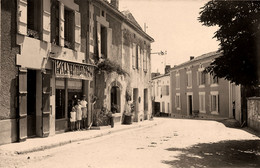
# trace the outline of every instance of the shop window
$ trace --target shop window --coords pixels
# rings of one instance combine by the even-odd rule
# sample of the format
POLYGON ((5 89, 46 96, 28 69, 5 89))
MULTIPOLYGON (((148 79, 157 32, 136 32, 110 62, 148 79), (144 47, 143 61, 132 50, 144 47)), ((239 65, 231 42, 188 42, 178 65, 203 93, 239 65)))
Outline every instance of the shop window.
POLYGON ((101 27, 101 56, 103 59, 107 58, 107 28, 102 26, 101 27))
POLYGON ((37 38, 35 39, 40 39, 41 25, 41 20, 42 6, 41 0, 27 0, 27 33, 28 37, 37 38))
POLYGON ((59 26, 60 28, 59 23, 59 4, 57 0, 52 0, 51 13, 51 42, 54 44, 58 45, 60 44, 59 41, 59 33, 60 35, 59 26))
POLYGON ((73 47, 74 42, 73 44, 74 28, 74 15, 73 11, 68 9, 69 8, 65 8, 64 11, 64 21, 65 19, 64 24, 64 47, 68 48, 73 49, 74 45, 73 47))
POLYGON ((63 89, 56 89, 56 114, 55 118, 58 119, 60 119, 65 118, 65 90, 63 89))

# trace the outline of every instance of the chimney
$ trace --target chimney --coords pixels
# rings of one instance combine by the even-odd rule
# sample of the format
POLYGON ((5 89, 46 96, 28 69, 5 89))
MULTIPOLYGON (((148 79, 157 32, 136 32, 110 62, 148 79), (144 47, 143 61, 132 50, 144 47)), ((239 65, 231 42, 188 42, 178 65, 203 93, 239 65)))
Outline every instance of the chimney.
POLYGON ((170 65, 166 65, 165 68, 165 74, 169 73, 170 71, 171 66, 170 65))
POLYGON ((190 60, 193 60, 194 58, 194 56, 190 56, 190 60))
POLYGON ((119 0, 111 0, 111 2, 110 2, 112 6, 114 6, 117 10, 119 7, 119 0))

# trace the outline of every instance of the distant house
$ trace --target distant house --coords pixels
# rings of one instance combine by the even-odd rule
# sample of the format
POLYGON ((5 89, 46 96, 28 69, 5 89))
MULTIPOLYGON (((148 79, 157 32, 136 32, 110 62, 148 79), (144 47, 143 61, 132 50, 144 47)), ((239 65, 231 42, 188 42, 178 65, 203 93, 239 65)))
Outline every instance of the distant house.
POLYGON ((153 89, 152 93, 153 97, 153 111, 154 115, 159 116, 170 116, 171 113, 170 108, 170 75, 169 71, 170 67, 168 66, 166 66, 165 70, 165 74, 159 75, 152 78, 153 84, 153 89))
POLYGON ((217 57, 221 56, 221 53, 213 52, 199 56, 195 58, 193 57, 188 61, 175 67, 171 68, 170 73, 170 77, 171 113, 172 116, 193 116, 195 111, 198 111, 200 117, 213 117, 234 118, 240 121, 241 115, 241 97, 240 86, 237 86, 230 82, 226 80, 218 78, 214 78, 211 74, 204 72, 205 68, 217 57))

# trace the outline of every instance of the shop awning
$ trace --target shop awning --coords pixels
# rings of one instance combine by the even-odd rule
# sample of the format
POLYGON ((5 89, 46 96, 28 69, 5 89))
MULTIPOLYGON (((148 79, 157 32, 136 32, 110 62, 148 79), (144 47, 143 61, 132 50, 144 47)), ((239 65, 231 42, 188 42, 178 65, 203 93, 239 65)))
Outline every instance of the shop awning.
POLYGON ((60 78, 69 78, 85 80, 93 80, 95 65, 87 64, 83 63, 79 63, 67 61, 51 58, 53 63, 53 68, 55 76, 55 77, 60 78))

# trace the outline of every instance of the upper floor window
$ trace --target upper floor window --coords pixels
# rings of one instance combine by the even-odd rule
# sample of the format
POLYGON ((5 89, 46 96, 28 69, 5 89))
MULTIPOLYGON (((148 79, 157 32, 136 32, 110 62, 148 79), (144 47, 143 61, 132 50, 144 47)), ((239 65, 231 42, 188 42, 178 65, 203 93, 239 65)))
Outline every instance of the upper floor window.
POLYGON ((188 68, 186 73, 187 77, 187 88, 191 88, 192 86, 192 72, 190 68, 188 68))
POLYGON ((40 39, 40 34, 42 25, 41 23, 41 19, 40 19, 42 15, 42 5, 41 1, 43 0, 27 0, 27 32, 28 36, 33 38, 40 39))
POLYGON ((162 92, 162 96, 168 96, 169 94, 169 85, 163 85, 161 88, 162 92))
POLYGON ((101 35, 101 57, 104 58, 102 59, 107 58, 107 28, 101 25, 101 33, 100 31, 101 35))
POLYGON ((139 47, 137 44, 136 48, 135 53, 136 51, 136 69, 139 69, 140 67, 140 58, 139 51, 139 47))
POLYGON ((210 84, 212 85, 216 84, 214 85, 218 84, 219 80, 217 76, 216 77, 214 73, 212 74, 210 74, 210 84))
POLYGON ((60 37, 60 30, 59 17, 60 19, 59 12, 59 2, 56 0, 52 0, 51 7, 51 43, 58 45, 60 44, 59 39, 60 39, 59 35, 60 37))
POLYGON ((146 50, 144 50, 143 61, 143 68, 144 72, 147 72, 148 68, 148 56, 146 50))
POLYGON ((72 49, 74 47, 73 44, 74 28, 74 15, 73 11, 67 8, 65 8, 64 11, 64 47, 72 49))
POLYGON ((180 89, 180 75, 178 70, 176 73, 176 89, 180 89))
POLYGON ((205 73, 204 68, 201 64, 198 70, 198 82, 199 86, 205 86, 206 82, 206 71, 205 73))
POLYGON ((136 49, 137 51, 136 47, 137 48, 136 44, 133 44, 132 47, 132 66, 134 70, 136 67, 136 49))

